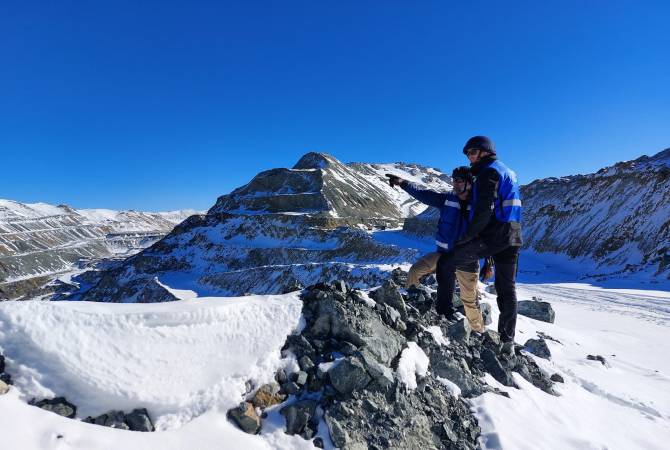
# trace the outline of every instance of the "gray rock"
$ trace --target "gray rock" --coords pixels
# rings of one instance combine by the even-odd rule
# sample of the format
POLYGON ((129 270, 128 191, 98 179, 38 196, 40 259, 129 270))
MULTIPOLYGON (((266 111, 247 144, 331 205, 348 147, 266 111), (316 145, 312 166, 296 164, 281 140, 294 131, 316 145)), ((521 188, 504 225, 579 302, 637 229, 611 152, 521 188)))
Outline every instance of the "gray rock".
POLYGON ((460 363, 444 352, 433 352, 430 356, 430 360, 431 372, 436 376, 447 379, 457 385, 461 389, 463 397, 472 397, 480 395, 484 392, 484 388, 480 381, 468 370, 460 363))
POLYGON ((542 301, 526 301, 518 301, 518 314, 538 320, 550 323, 554 323, 555 317, 555 313, 550 303, 542 301))
POLYGON ((68 418, 74 418, 76 414, 76 406, 67 401, 64 397, 57 397, 53 399, 44 399, 37 402, 33 403, 33 405, 45 410, 49 411, 68 418))
POLYGON ((281 387, 283 392, 289 395, 296 395, 301 392, 301 388, 299 385, 292 381, 284 383, 281 387))
POLYGON ((550 379, 551 381, 560 383, 564 383, 564 379, 563 378, 560 374, 556 373, 555 373, 551 375, 550 379))
POLYGON ((350 356, 354 354, 358 349, 355 345, 349 342, 342 342, 339 347, 339 351, 344 355, 346 356, 350 356))
POLYGON ((602 356, 600 355, 588 355, 587 358, 589 360, 598 361, 603 365, 607 365, 606 359, 602 356))
POLYGON ((524 349, 537 356, 544 359, 551 359, 551 353, 544 339, 530 339, 525 342, 524 349))
POLYGON ((156 430, 147 410, 144 407, 139 409, 135 409, 130 413, 126 415, 125 420, 130 430, 134 431, 147 432, 152 432, 156 430))
POLYGON ((405 303, 400 293, 396 284, 393 281, 389 280, 380 285, 382 286, 376 290, 371 292, 371 296, 377 303, 386 304, 396 309, 400 314, 404 321, 407 317, 407 311, 405 303))
POLYGON ((394 376, 392 370, 388 367, 380 363, 373 354, 366 349, 365 349, 357 354, 363 362, 365 369, 375 382, 384 389, 387 389, 393 386, 394 382, 394 376))
POLYGON ((484 369, 494 377, 497 381, 506 386, 517 387, 510 372, 504 369, 500 361, 492 350, 488 349, 484 349, 481 353, 481 358, 484 364, 484 369))
POLYGON ((248 402, 242 402, 239 406, 228 411, 227 415, 241 430, 249 434, 259 434, 261 427, 261 422, 252 404, 248 402))
POLYGON ((366 370, 362 362, 357 358, 351 357, 347 357, 333 368, 329 372, 329 377, 332 385, 340 394, 347 395, 355 391, 362 389, 370 383, 371 379, 366 370))
POLYGON ((308 375, 307 373, 303 371, 298 371, 295 378, 295 383, 300 386, 304 386, 307 382, 308 375))
POLYGON ((87 418, 89 422, 98 425, 113 428, 121 429, 125 430, 129 430, 130 428, 126 422, 126 417, 123 411, 117 411, 113 410, 115 411, 110 411, 95 418, 87 418))
POLYGON ((312 360, 306 355, 304 355, 304 356, 300 358, 298 362, 301 369, 305 371, 309 371, 314 368, 314 364, 312 360))
POLYGON ((329 432, 334 445, 339 448, 344 448, 350 440, 348 433, 344 427, 334 418, 326 413, 325 417, 329 432))
POLYGON ((286 418, 286 433, 292 435, 303 434, 308 427, 311 428, 312 433, 316 428, 316 422, 314 417, 317 405, 317 402, 313 400, 303 400, 284 407, 279 412, 286 418))

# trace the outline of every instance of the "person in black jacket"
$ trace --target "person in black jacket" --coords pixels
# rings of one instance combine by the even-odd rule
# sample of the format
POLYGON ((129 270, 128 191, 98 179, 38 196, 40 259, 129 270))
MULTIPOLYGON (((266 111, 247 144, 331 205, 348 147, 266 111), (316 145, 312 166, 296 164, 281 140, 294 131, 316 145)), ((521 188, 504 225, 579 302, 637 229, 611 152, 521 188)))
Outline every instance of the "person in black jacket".
POLYGON ((456 266, 491 256, 496 264, 495 285, 500 313, 498 328, 503 345, 502 352, 512 354, 514 350, 513 343, 516 325, 517 305, 515 283, 519 251, 522 244, 521 227, 521 201, 516 174, 497 159, 494 143, 486 136, 476 136, 468 140, 462 151, 470 161, 472 173, 476 178, 472 199, 471 221, 467 230, 456 243, 453 251, 442 255, 438 263, 437 272, 451 273, 456 266))

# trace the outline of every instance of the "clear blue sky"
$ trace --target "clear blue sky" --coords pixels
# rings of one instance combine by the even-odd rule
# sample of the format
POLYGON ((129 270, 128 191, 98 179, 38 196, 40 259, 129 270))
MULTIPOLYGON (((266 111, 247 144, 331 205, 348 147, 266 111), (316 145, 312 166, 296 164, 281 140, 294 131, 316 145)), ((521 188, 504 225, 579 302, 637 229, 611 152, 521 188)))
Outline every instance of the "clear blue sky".
POLYGON ((217 197, 246 182, 261 169, 292 166, 303 153, 313 150, 329 152, 342 161, 415 162, 448 170, 466 162, 460 151, 468 136, 485 133, 495 140, 501 157, 526 183, 536 178, 590 172, 614 162, 652 154, 670 146, 670 2, 619 1, 615 0, 481 2, 417 1, 142 1, 84 2, 26 0, 0 3, 0 197, 26 202, 66 203, 73 206, 146 209, 209 208, 217 197))

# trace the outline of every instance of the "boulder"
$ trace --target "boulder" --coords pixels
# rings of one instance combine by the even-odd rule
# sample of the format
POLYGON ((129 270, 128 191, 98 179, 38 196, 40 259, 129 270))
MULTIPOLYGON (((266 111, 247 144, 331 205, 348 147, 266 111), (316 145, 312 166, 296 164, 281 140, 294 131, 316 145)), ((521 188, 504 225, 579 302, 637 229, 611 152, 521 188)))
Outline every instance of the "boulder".
POLYGON ((370 296, 378 303, 382 304, 386 304, 396 309, 400 314, 404 321, 407 317, 407 309, 403 298, 398 289, 398 287, 392 280, 388 280, 381 285, 377 290, 371 292, 370 296))
POLYGON ((524 346, 525 350, 541 358, 546 359, 551 359, 551 353, 547 345, 545 340, 540 338, 541 339, 531 339, 527 340, 524 346))
POLYGON ((494 352, 489 349, 484 349, 481 353, 481 359, 484 364, 484 369, 494 377, 497 381, 506 386, 513 387, 517 387, 510 372, 504 368, 494 352))
POLYGON ((117 411, 113 410, 94 418, 88 417, 83 421, 91 423, 102 426, 126 430, 129 430, 130 428, 126 422, 126 416, 123 411, 117 411))
POLYGON ((563 378, 560 374, 556 373, 554 373, 550 378, 551 381, 560 383, 564 383, 564 379, 563 378))
POLYGON ((250 402, 243 402, 238 406, 228 411, 227 416, 243 431, 249 434, 259 434, 261 427, 260 417, 257 414, 253 406, 250 402))
POLYGON ((342 395, 348 395, 355 391, 362 389, 370 383, 371 379, 366 370, 364 365, 358 358, 352 357, 347 357, 333 368, 329 372, 330 381, 333 387, 342 395))
POLYGON ((280 391, 279 383, 273 382, 264 385, 259 388, 254 395, 251 401, 254 406, 263 409, 265 409, 269 407, 280 403, 284 401, 286 397, 280 391))
POLYGON ((484 388, 481 382, 470 371, 464 361, 460 362, 455 359, 443 351, 437 352, 432 352, 430 356, 430 363, 431 371, 435 376, 448 380, 457 385, 464 397, 474 397, 484 393, 484 388))
POLYGON ((308 439, 312 438, 316 434, 317 424, 314 416, 318 403, 313 400, 303 400, 284 407, 280 410, 280 414, 284 416, 286 420, 286 433, 292 435, 302 435, 308 439))
POLYGON ((127 424, 131 431, 147 432, 151 432, 155 431, 155 427, 146 409, 144 408, 138 408, 140 409, 135 409, 130 413, 126 415, 125 420, 127 424))
POLYGON ((64 397, 57 397, 52 399, 44 399, 37 402, 32 403, 33 405, 45 410, 49 411, 68 418, 74 418, 76 414, 76 406, 67 401, 64 397))
POLYGON ((518 301, 518 314, 537 320, 550 323, 554 323, 555 317, 555 313, 549 302, 539 301, 526 301, 518 301))

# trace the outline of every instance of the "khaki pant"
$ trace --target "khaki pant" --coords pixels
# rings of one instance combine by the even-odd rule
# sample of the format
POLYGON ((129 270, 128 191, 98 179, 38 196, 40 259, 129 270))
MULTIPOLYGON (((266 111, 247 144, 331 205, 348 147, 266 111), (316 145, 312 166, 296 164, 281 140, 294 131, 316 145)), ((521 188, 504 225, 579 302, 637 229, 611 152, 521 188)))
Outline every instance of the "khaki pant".
MULTIPOLYGON (((477 289, 478 275, 475 271, 475 273, 456 270, 456 275, 460 288, 460 295, 469 324, 472 330, 480 332, 484 331, 485 327, 479 303, 477 299, 477 289)), ((419 279, 436 271, 437 263, 441 255, 438 251, 424 255, 411 266, 409 271, 406 284, 406 288, 419 284, 419 279)))

